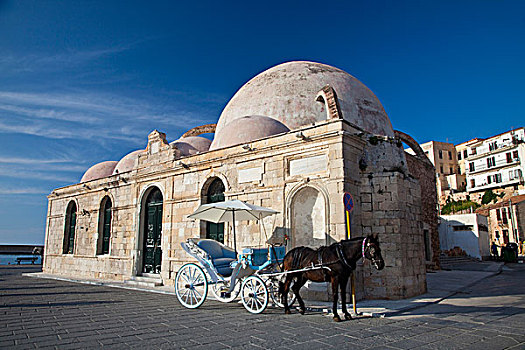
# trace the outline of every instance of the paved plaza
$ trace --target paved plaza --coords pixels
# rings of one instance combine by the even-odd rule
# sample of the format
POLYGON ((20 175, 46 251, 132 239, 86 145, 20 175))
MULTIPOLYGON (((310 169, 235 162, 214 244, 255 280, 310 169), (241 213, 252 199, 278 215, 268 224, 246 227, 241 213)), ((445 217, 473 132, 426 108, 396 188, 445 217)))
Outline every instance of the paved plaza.
POLYGON ((200 309, 190 310, 182 308, 173 295, 154 293, 22 276, 22 273, 39 271, 37 267, 21 266, 0 266, 0 348, 141 348, 145 349, 156 348, 215 349, 238 348, 326 349, 330 348, 387 349, 525 349, 525 267, 521 264, 505 265, 501 273, 492 275, 440 302, 383 318, 362 317, 351 321, 335 323, 323 312, 311 312, 304 316, 298 314, 284 315, 282 310, 270 308, 260 315, 251 315, 239 304, 224 304, 207 300, 200 309))

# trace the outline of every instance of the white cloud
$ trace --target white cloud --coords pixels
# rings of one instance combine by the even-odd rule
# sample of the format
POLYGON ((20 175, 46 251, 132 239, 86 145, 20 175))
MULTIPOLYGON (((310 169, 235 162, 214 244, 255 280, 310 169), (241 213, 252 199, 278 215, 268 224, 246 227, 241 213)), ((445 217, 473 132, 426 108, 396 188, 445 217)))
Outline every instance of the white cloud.
POLYGON ((0 156, 0 163, 22 164, 32 164, 30 165, 39 164, 61 163, 67 163, 72 161, 69 159, 44 159, 28 158, 24 158, 10 157, 0 156))
MULTIPOLYGON (((145 142, 148 133, 155 129, 186 130, 197 125, 196 121, 204 119, 199 115, 182 111, 174 106, 169 106, 159 103, 153 103, 116 95, 89 92, 81 93, 24 93, 9 91, 0 91, 0 132, 5 133, 33 135, 54 139, 79 139, 92 140, 101 144, 110 140, 124 141, 135 145, 139 145, 145 142)), ((175 138, 180 135, 167 135, 175 138)))
POLYGON ((18 55, 6 53, 0 56, 0 69, 9 73, 31 72, 42 71, 52 71, 75 67, 100 59, 104 57, 114 55, 125 51, 131 48, 134 44, 128 45, 121 45, 109 48, 100 48, 84 50, 75 50, 67 51, 55 54, 37 53, 22 55, 18 55))
POLYGON ((49 194, 50 191, 41 188, 31 187, 6 188, 0 187, 0 195, 10 195, 31 194, 49 194))
POLYGON ((55 173, 49 173, 41 171, 35 171, 27 168, 25 169, 17 169, 0 167, 0 176, 9 177, 17 179, 32 179, 42 181, 50 181, 59 182, 74 183, 79 181, 78 177, 70 176, 65 176, 59 175, 55 173))

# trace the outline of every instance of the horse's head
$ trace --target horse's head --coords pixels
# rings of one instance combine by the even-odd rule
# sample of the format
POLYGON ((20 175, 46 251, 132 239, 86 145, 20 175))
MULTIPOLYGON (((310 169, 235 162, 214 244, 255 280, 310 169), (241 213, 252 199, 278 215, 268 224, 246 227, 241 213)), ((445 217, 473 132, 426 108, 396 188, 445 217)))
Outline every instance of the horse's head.
POLYGON ((373 234, 367 236, 363 242, 363 246, 362 251, 363 256, 371 261, 378 271, 384 269, 385 264, 381 254, 381 250, 379 245, 378 234, 373 234))

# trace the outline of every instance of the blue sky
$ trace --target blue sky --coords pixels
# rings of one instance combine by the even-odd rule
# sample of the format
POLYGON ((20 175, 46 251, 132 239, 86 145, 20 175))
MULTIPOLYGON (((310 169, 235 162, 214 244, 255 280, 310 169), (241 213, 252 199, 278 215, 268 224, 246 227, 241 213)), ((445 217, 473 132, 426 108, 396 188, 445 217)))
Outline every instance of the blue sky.
POLYGON ((525 124, 525 1, 355 1, 327 2, 292 1, 238 2, 208 1, 189 2, 167 1, 0 1, 0 243, 43 243, 48 194, 55 188, 78 182, 87 167, 104 160, 117 160, 131 151, 144 147, 149 132, 156 128, 166 133, 170 142, 194 126, 215 122, 229 99, 244 82, 269 67, 289 60, 312 60, 336 66, 352 74, 368 86, 381 100, 395 128, 408 133, 419 142, 433 140, 459 143, 475 137, 486 137, 525 124))

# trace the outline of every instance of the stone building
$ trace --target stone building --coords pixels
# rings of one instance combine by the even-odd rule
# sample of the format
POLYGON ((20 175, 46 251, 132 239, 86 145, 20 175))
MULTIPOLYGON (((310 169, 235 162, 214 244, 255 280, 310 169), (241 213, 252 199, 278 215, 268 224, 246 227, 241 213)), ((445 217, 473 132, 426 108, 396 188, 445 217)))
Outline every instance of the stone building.
POLYGON ((346 238, 343 192, 351 192, 355 201, 351 233, 353 237, 378 232, 386 264, 385 270, 377 271, 365 263, 359 267, 357 282, 359 297, 399 299, 421 294, 426 290, 425 261, 432 260, 440 248, 437 229, 436 205, 424 206, 429 196, 435 199, 434 169, 416 143, 408 135, 394 131, 387 115, 377 97, 356 78, 334 67, 312 62, 290 62, 265 70, 242 86, 225 107, 216 125, 206 125, 191 130, 170 144, 163 133, 155 131, 149 135, 146 149, 132 152, 119 161, 102 162, 88 169, 80 183, 57 189, 49 195, 43 272, 80 278, 111 280, 135 280, 143 276, 159 280, 165 285, 172 285, 178 268, 191 259, 180 247, 180 243, 191 237, 208 237, 232 245, 231 226, 195 221, 187 218, 200 204, 228 199, 237 199, 278 210, 279 214, 259 222, 242 222, 237 225, 237 247, 264 245, 266 239, 259 226, 264 225, 269 234, 284 232, 290 237, 288 247, 305 245, 316 247, 346 238), (414 145, 416 156, 408 156, 402 148, 403 141, 414 145), (198 135, 215 132, 212 142, 198 135), (424 229, 428 231, 427 246, 425 250, 424 229))
MULTIPOLYGON (((451 194, 464 191, 466 187, 466 182, 465 175, 461 174, 460 166, 456 157, 456 149, 454 145, 450 143, 434 141, 430 141, 420 145, 425 154, 436 169, 436 182, 439 204, 443 205, 451 194)), ((415 154, 411 148, 406 151, 411 154, 415 154)))

